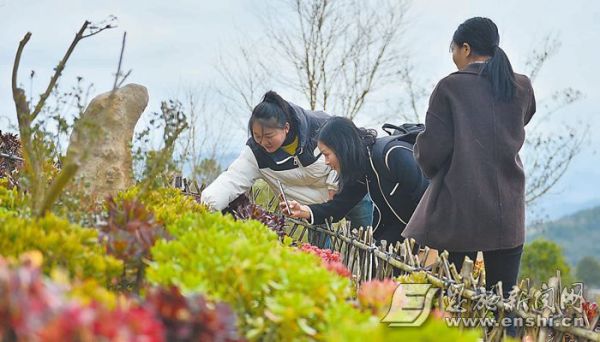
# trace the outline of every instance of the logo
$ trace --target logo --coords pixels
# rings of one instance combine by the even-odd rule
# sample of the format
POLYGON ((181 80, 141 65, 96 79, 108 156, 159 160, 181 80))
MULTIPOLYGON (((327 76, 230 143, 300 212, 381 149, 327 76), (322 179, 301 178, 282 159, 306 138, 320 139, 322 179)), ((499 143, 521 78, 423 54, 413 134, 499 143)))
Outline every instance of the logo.
POLYGON ((429 315, 431 311, 433 298, 439 289, 431 286, 433 284, 401 284, 396 289, 393 296, 390 309, 381 322, 388 323, 390 327, 417 327, 422 325, 429 315))

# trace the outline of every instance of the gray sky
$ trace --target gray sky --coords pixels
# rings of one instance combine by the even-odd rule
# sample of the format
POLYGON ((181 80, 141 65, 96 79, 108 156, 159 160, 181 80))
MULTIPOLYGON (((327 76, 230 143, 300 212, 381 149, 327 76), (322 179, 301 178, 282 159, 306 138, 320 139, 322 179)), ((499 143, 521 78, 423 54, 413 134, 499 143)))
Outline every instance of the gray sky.
MULTIPOLYGON (((128 80, 148 87, 151 101, 145 113, 158 110, 160 101, 180 94, 186 88, 222 82, 213 68, 220 53, 226 53, 239 42, 260 42, 263 37, 262 27, 256 15, 264 5, 265 1, 233 0, 207 1, 84 1, 0 0, 0 81, 0 116, 0 129, 7 130, 7 118, 16 123, 10 89, 10 75, 15 52, 19 41, 28 30, 34 34, 25 50, 21 65, 20 80, 29 92, 28 73, 33 69, 38 75, 33 87, 35 95, 40 94, 55 66, 84 20, 99 21, 112 14, 118 17, 119 28, 107 31, 84 41, 78 46, 64 73, 62 83, 66 87, 72 84, 76 76, 81 75, 94 84, 97 94, 110 89, 118 57, 122 32, 127 31, 128 37, 124 65, 134 71, 128 80)), ((509 56, 516 71, 522 70, 528 53, 548 33, 556 34, 562 42, 561 50, 545 66, 534 85, 538 100, 542 103, 556 90, 569 86, 583 91, 585 98, 555 115, 566 121, 581 120, 590 123, 592 135, 589 143, 558 186, 541 204, 551 217, 582 207, 600 203, 600 172, 598 168, 600 157, 596 151, 600 143, 600 135, 594 134, 600 127, 598 112, 600 70, 597 65, 600 28, 600 2, 594 0, 562 1, 467 1, 421 0, 412 2, 403 46, 412 53, 418 77, 423 84, 432 87, 438 80, 454 70, 448 49, 451 36, 457 25, 471 16, 486 16, 492 18, 500 28, 501 44, 509 56)), ((236 151, 243 143, 243 132, 236 132, 232 148, 236 151)), ((306 104, 301 97, 287 96, 301 105, 306 104)))

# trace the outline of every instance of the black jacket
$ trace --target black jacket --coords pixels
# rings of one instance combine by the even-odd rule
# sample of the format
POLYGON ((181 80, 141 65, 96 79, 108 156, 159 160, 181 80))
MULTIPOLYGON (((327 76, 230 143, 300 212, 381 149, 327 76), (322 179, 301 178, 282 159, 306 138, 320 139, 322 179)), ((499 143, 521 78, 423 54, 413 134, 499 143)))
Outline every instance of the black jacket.
POLYGON ((340 220, 369 192, 375 206, 373 220, 374 235, 377 240, 385 240, 391 243, 402 240, 401 234, 412 215, 429 183, 428 179, 422 173, 414 157, 412 145, 406 142, 394 140, 390 142, 386 139, 381 138, 376 141, 375 145, 368 149, 369 153, 369 166, 363 180, 344 185, 341 192, 335 195, 333 199, 325 203, 312 205, 309 206, 312 212, 313 224, 321 224, 330 219, 334 222, 340 220))

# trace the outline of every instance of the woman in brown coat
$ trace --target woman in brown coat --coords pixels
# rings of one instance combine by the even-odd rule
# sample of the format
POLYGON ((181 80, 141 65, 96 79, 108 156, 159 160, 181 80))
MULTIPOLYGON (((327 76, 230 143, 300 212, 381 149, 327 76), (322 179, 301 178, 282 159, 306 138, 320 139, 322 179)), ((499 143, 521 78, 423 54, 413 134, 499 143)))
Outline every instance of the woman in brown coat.
POLYGON ((431 181, 429 186, 402 235, 416 240, 419 244, 450 252, 450 260, 460 269, 465 255, 474 260, 478 251, 483 251, 486 273, 486 283, 489 288, 501 281, 505 297, 516 283, 524 238, 524 197, 525 177, 519 153, 525 138, 524 126, 528 123, 535 111, 535 100, 531 82, 526 76, 514 73, 509 60, 499 45, 498 27, 488 18, 475 17, 466 21, 458 27, 453 36, 451 47, 453 60, 459 70, 440 81, 431 96, 426 117, 426 130, 417 137, 414 154, 422 170, 431 181))

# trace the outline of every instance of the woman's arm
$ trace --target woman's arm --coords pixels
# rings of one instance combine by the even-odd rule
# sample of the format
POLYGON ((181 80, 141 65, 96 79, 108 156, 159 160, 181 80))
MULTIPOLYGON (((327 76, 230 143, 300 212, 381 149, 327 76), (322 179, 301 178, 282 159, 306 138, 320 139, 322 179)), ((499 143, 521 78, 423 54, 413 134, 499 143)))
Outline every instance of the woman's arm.
MULTIPOLYGON (((312 224, 323 224, 328 219, 332 218, 334 223, 340 220, 367 194, 367 189, 366 184, 359 182, 355 182, 343 187, 341 191, 333 196, 333 199, 321 204, 305 205, 300 204, 295 201, 289 201, 291 212, 289 216, 297 218, 302 218, 306 219, 312 224)), ((284 210, 286 205, 283 201, 279 207, 287 214, 286 210, 284 210)))
POLYGON ((229 203, 243 193, 250 189, 254 183, 260 176, 258 165, 254 155, 249 147, 245 146, 240 155, 229 167, 226 171, 219 175, 217 179, 210 184, 207 188, 202 191, 201 198, 201 202, 205 204, 214 210, 221 210, 227 207, 229 203))
POLYGON ((425 130, 417 136, 416 142, 414 148, 414 155, 423 173, 429 178, 433 178, 442 166, 450 157, 453 150, 453 142, 454 138, 453 125, 449 104, 444 92, 442 81, 436 87, 430 98, 428 110, 426 114, 425 130))

